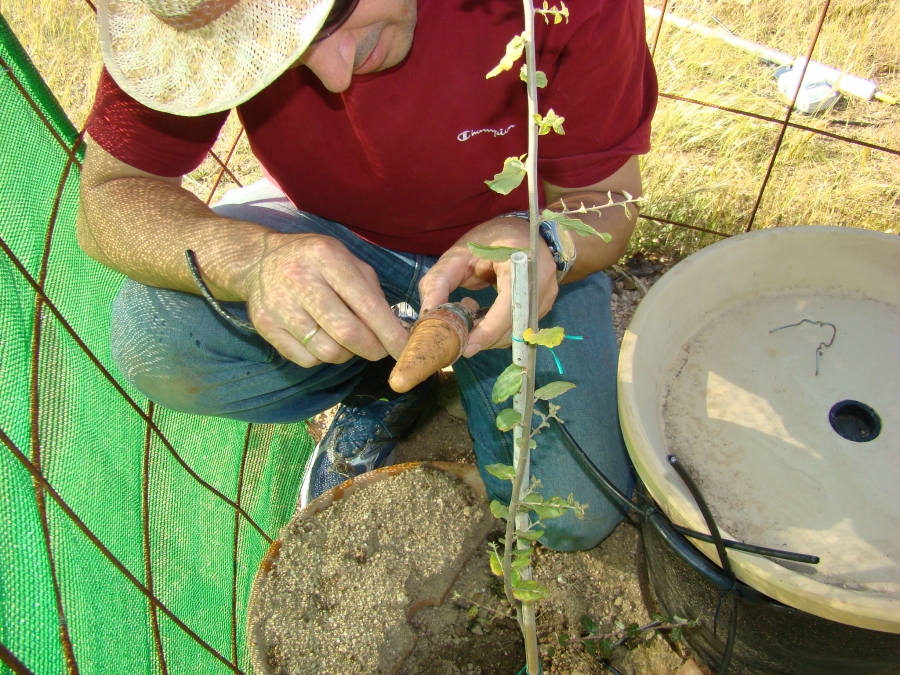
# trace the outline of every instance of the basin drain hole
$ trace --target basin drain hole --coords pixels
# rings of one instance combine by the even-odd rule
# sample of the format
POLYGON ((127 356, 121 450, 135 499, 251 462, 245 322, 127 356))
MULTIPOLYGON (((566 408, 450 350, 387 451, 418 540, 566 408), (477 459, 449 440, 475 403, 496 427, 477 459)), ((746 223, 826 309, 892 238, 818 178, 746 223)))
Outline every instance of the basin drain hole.
POLYGON ((832 427, 841 437, 854 442, 865 442, 870 441, 877 437, 881 430, 881 420, 875 411, 869 406, 858 401, 850 400, 845 400, 834 405, 831 409, 829 415, 829 420, 832 427))

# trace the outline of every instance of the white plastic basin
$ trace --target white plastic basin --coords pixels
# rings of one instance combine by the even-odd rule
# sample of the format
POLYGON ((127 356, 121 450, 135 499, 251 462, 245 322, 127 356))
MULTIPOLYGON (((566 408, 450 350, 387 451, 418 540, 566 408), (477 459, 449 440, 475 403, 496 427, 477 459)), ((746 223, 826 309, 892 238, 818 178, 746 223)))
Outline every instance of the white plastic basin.
MULTIPOLYGON (((869 629, 900 633, 900 266, 900 237, 852 228, 794 227, 764 230, 727 239, 686 258, 663 277, 642 301, 623 339, 619 367, 619 403, 622 428, 633 463, 654 499, 673 523, 707 532, 701 513, 665 457, 672 452, 687 465, 703 491, 726 538, 820 556, 821 564, 813 566, 728 551, 738 579, 776 600, 818 616, 869 629), (865 443, 846 440, 832 428, 828 411, 845 399, 869 405, 881 420, 881 434, 865 443), (816 376, 816 346, 831 339, 833 329, 808 324, 769 332, 804 319, 827 322, 837 327, 833 345, 823 348, 816 376)), ((711 560, 717 560, 713 546, 694 542, 711 560)))

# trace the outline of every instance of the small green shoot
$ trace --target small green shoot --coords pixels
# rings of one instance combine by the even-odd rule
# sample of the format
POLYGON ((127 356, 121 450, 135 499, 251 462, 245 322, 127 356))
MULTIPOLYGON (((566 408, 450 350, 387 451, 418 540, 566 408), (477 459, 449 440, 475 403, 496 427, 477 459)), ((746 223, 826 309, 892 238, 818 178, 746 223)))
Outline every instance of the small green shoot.
POLYGON ((505 160, 503 170, 499 173, 495 175, 493 179, 485 182, 492 190, 504 195, 508 194, 521 184, 527 172, 524 162, 525 155, 518 157, 510 157, 505 160))

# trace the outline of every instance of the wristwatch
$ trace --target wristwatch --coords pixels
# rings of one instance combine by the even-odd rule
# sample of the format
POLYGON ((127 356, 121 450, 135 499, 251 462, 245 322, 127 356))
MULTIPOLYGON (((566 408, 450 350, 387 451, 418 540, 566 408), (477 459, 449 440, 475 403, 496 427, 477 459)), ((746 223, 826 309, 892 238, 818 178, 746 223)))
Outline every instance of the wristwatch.
POLYGON ((563 279, 574 265, 576 257, 573 235, 567 230, 560 227, 556 221, 544 220, 539 227, 539 233, 548 246, 556 264, 557 272, 557 284, 561 283, 563 279))
MULTIPOLYGON (((543 220, 539 226, 539 234, 547 245, 553 257, 557 270, 557 284, 561 283, 576 261, 576 253, 573 235, 567 230, 559 226, 557 222, 550 220, 543 220)), ((528 212, 513 212, 501 215, 501 217, 518 217, 531 222, 528 212)))

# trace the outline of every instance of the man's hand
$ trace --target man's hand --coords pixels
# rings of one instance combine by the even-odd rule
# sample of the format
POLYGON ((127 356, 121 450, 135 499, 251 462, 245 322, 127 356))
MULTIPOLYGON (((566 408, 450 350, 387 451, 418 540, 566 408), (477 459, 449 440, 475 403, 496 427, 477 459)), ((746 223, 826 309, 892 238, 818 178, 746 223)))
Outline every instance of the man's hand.
POLYGON ((180 186, 180 179, 150 175, 118 160, 90 141, 82 172, 82 199, 78 222, 78 240, 87 254, 143 284, 193 293, 199 292, 185 262, 184 250, 194 250, 206 284, 220 301, 246 301, 249 315, 259 333, 288 359, 308 368, 323 362, 342 363, 355 354, 371 360, 400 355, 408 335, 389 307, 373 269, 352 255, 339 240, 323 235, 278 233, 255 223, 222 217, 180 186), (318 326, 317 330, 304 347, 300 341, 318 326))
MULTIPOLYGON (((494 219, 474 228, 449 249, 422 279, 419 286, 423 310, 447 301, 449 294, 458 287, 477 291, 492 284, 497 287, 498 297, 480 324, 473 329, 464 355, 469 358, 483 348, 508 346, 511 326, 510 262, 494 263, 480 259, 471 254, 466 245, 471 242, 489 246, 529 247, 528 222, 518 217, 504 217, 494 219)), ((615 263, 624 252, 633 231, 637 209, 632 203, 624 206, 605 209, 602 214, 591 212, 577 217, 596 230, 610 233, 613 242, 607 244, 598 236, 575 236, 577 255, 575 265, 566 276, 564 283, 580 280, 615 263)), ((582 188, 565 188, 542 182, 550 210, 560 210, 563 202, 574 209, 583 204, 589 207, 606 204, 611 197, 615 202, 625 201, 625 192, 637 198, 643 194, 638 156, 632 156, 609 177, 593 185, 582 188)), ((541 242, 538 248, 539 318, 549 312, 557 296, 556 268, 548 247, 541 242)))
POLYGON ((312 367, 321 363, 343 363, 356 354, 370 360, 378 360, 389 354, 398 358, 408 338, 407 333, 388 305, 373 268, 352 255, 340 241, 331 237, 314 234, 288 234, 272 233, 266 235, 263 254, 256 263, 248 268, 240 282, 250 318, 259 333, 286 358, 304 367, 312 367), (304 346, 300 341, 317 327, 319 328, 304 346))
MULTIPOLYGON (((464 356, 470 357, 484 348, 508 346, 511 327, 511 274, 509 261, 501 263, 484 260, 473 255, 467 247, 470 242, 488 246, 503 246, 528 249, 529 245, 529 224, 524 220, 514 216, 493 219, 472 229, 446 252, 420 281, 421 312, 447 301, 451 292, 459 287, 471 290, 479 290, 491 285, 497 287, 498 297, 483 320, 472 330, 464 356)), ((538 276, 539 318, 551 310, 558 291, 555 264, 548 248, 542 244, 538 249, 538 276)))

